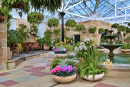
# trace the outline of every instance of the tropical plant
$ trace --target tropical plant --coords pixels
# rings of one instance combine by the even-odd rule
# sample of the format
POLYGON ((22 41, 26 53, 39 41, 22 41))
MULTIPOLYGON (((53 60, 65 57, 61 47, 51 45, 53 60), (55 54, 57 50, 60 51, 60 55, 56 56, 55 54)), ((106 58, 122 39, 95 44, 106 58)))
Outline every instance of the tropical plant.
POLYGON ((30 27, 30 33, 29 31, 30 35, 31 35, 35 37, 38 37, 38 27, 33 23, 30 27))
POLYGON ((65 24, 66 27, 73 27, 71 28, 76 27, 76 21, 74 20, 69 19, 71 20, 67 20, 65 24))
POLYGON ((110 27, 113 28, 118 28, 119 26, 119 24, 115 23, 110 27))
POLYGON ((107 64, 108 64, 107 69, 104 69, 104 68, 100 60, 101 56, 99 54, 95 54, 97 55, 96 57, 94 53, 92 53, 92 54, 88 56, 88 60, 84 60, 80 62, 82 63, 77 64, 76 67, 76 73, 81 76, 79 77, 81 78, 85 76, 89 77, 87 76, 92 75, 93 75, 93 79, 95 79, 95 75, 100 74, 104 72, 107 73, 108 70, 113 67, 112 62, 109 61, 111 60, 108 60, 104 63, 107 64))
POLYGON ((48 26, 51 27, 58 27, 59 25, 59 20, 55 18, 51 18, 53 19, 49 19, 48 22, 48 26))
POLYGON ((84 25, 76 25, 76 31, 85 31, 86 30, 84 25))
POLYGON ((39 24, 43 21, 41 20, 44 20, 44 18, 43 14, 35 12, 32 12, 28 14, 27 17, 28 22, 31 23, 39 24))
POLYGON ((29 0, 1 0, 2 2, 2 7, 5 7, 10 10, 9 11, 13 10, 12 9, 12 8, 16 8, 16 10, 20 10, 21 12, 28 13, 30 9, 29 2, 29 0))
POLYGON ((96 33, 94 32, 98 29, 95 27, 90 27, 89 30, 90 33, 96 33))
POLYGON ((7 44, 10 48, 11 46, 11 44, 16 44, 25 42, 24 41, 24 39, 21 33, 15 30, 8 30, 7 39, 7 44))

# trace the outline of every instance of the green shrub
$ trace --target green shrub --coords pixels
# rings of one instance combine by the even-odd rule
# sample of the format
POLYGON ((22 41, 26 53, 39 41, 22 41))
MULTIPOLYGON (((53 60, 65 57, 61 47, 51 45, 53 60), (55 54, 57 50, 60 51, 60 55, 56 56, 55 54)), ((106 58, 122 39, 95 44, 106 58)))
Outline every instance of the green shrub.
POLYGON ((76 27, 76 21, 72 20, 67 20, 65 24, 66 27, 76 27))
POLYGON ((85 31, 86 30, 84 25, 77 25, 76 27, 76 31, 85 31))
POLYGON ((59 25, 59 20, 55 18, 51 18, 53 19, 49 19, 48 22, 48 26, 51 27, 58 27, 59 25))
POLYGON ((128 44, 122 44, 124 45, 120 48, 123 49, 130 49, 130 43, 126 43, 128 44))
POLYGON ((54 29, 53 33, 56 35, 61 35, 61 30, 59 29, 54 29))
POLYGON ((103 28, 99 28, 99 31, 104 32, 106 30, 103 28))

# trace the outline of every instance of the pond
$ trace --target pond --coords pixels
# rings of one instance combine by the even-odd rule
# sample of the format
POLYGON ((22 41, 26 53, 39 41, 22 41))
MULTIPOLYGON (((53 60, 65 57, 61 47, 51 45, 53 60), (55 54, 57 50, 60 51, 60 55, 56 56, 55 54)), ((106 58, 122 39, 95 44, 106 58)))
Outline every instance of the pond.
MULTIPOLYGON (((130 64, 130 55, 125 55, 119 54, 115 54, 114 59, 116 59, 112 62, 115 64, 130 64)), ((104 55, 102 55, 101 60, 103 63, 108 57, 108 55, 106 54, 104 55)))

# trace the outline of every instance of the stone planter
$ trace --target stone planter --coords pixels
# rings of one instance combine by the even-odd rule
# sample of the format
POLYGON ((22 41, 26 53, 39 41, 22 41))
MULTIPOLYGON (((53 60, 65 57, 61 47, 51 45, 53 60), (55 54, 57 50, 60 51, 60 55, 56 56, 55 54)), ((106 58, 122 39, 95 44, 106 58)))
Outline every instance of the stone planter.
POLYGON ((86 80, 92 81, 96 81, 102 79, 104 75, 104 71, 102 74, 99 74, 95 75, 95 79, 93 79, 93 75, 89 75, 88 77, 86 76, 82 77, 86 80))
POLYGON ((73 74, 75 75, 65 77, 61 77, 54 75, 52 75, 52 77, 55 81, 63 83, 67 83, 72 81, 76 78, 76 74, 73 74))
POLYGON ((100 52, 104 52, 106 50, 104 49, 97 49, 99 53, 100 52))
POLYGON ((44 44, 44 50, 47 51, 50 49, 50 46, 48 46, 44 44))
POLYGON ((65 54, 55 54, 57 58, 63 58, 67 57, 67 53, 65 54))
POLYGON ((130 49, 120 49, 121 52, 125 53, 129 53, 130 51, 130 49))

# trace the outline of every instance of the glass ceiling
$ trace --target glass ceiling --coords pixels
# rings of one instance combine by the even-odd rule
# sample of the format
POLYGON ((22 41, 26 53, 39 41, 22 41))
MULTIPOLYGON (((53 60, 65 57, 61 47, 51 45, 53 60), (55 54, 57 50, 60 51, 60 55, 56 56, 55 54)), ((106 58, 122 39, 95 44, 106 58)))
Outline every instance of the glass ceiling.
MULTIPOLYGON (((64 0, 63 7, 64 9, 62 10, 66 13, 65 15, 65 19, 74 19, 78 17, 81 18, 86 21, 89 20, 99 20, 111 23, 120 23, 122 24, 130 22, 130 0, 86 0, 86 7, 84 4, 82 1, 83 0, 64 0), (81 2, 83 3, 80 3, 81 2), (65 7, 66 5, 66 8, 65 7)), ((44 10, 44 15, 46 15, 50 17, 59 18, 58 12, 59 13, 61 9, 59 10, 57 10, 59 11, 54 14, 56 15, 51 15, 49 12, 45 11, 44 10)))

